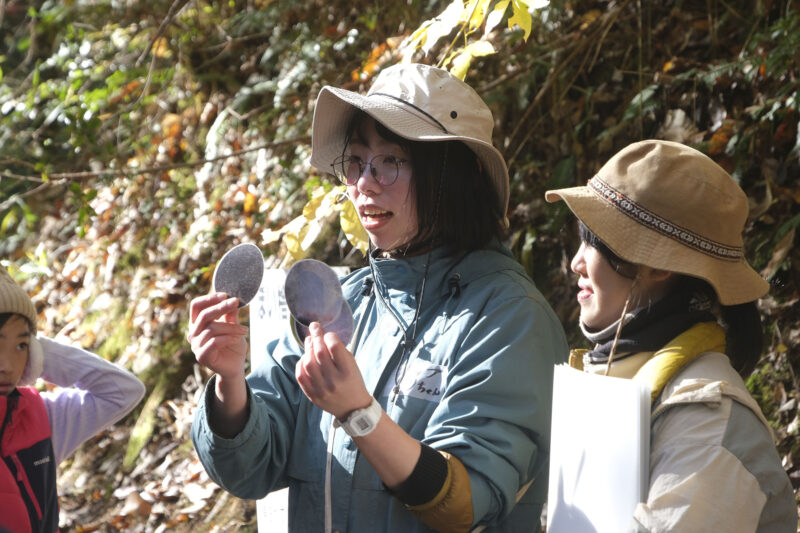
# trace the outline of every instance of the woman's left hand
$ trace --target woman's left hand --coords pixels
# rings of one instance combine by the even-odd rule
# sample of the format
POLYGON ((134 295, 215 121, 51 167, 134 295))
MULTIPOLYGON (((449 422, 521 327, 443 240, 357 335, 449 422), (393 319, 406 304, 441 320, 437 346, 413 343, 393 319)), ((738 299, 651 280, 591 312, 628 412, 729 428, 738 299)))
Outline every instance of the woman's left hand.
POLYGON ((305 353, 297 363, 295 371, 298 383, 305 394, 315 405, 341 419, 355 410, 367 407, 373 399, 367 390, 354 356, 341 341, 336 333, 325 333, 320 324, 314 321, 309 327, 310 333, 305 339, 305 353))

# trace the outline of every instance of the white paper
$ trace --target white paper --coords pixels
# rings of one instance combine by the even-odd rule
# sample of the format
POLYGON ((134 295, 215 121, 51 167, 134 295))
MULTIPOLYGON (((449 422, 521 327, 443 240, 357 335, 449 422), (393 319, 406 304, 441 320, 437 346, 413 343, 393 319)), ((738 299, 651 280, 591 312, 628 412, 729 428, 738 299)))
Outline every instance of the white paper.
POLYGON ((563 364, 554 368, 554 382, 547 522, 547 533, 617 533, 629 530, 636 504, 645 500, 648 488, 649 453, 650 393, 648 386, 636 381, 585 373, 563 364))
POLYGON ((266 347, 268 342, 281 337, 287 330, 290 324, 289 313, 284 294, 284 285, 287 269, 265 269, 261 285, 256 295, 250 304, 250 338, 251 368, 255 367, 267 356, 266 347))

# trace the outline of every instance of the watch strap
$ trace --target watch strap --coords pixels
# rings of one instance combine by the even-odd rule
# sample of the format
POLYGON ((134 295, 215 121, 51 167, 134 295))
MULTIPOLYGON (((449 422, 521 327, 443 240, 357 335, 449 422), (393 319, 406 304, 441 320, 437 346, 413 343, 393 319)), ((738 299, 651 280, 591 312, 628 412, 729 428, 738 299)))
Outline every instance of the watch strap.
POLYGON ((362 409, 358 409, 349 414, 347 418, 343 421, 336 419, 334 421, 334 426, 342 428, 350 437, 359 437, 366 436, 374 430, 382 414, 383 410, 377 401, 373 396, 372 401, 368 407, 362 409))

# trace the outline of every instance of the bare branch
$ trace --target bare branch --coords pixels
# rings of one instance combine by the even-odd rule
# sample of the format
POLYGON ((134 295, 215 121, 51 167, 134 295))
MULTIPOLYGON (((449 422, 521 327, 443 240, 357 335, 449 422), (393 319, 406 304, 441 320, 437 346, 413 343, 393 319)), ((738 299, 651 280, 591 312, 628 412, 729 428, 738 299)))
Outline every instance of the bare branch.
POLYGON ((140 66, 144 59, 151 51, 155 43, 163 34, 167 27, 172 21, 176 15, 184 5, 188 3, 189 0, 175 0, 170 7, 165 18, 161 23, 156 33, 151 40, 148 46, 142 53, 137 60, 135 64, 137 67, 140 66))
MULTIPOLYGON (((158 173, 181 168, 191 168, 237 156, 262 149, 297 143, 308 143, 311 139, 307 136, 265 143, 212 158, 180 163, 161 165, 152 167, 136 168, 104 169, 96 171, 56 173, 49 174, 50 180, 82 180, 87 178, 103 176, 128 175, 132 176, 141 174, 158 173)), ((0 176, 13 179, 42 182, 42 179, 32 175, 22 175, 1 171, 0 176)))

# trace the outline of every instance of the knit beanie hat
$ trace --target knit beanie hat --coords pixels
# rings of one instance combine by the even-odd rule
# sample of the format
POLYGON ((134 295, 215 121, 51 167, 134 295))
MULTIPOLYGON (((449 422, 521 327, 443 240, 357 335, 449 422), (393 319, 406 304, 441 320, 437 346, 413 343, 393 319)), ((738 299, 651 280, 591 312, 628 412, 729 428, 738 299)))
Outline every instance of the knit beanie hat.
POLYGON ((26 318, 32 327, 28 361, 18 385, 32 385, 41 374, 43 367, 43 355, 40 343, 35 340, 36 332, 37 312, 28 294, 18 285, 4 268, 0 265, 0 313, 13 313, 18 314, 26 318))

